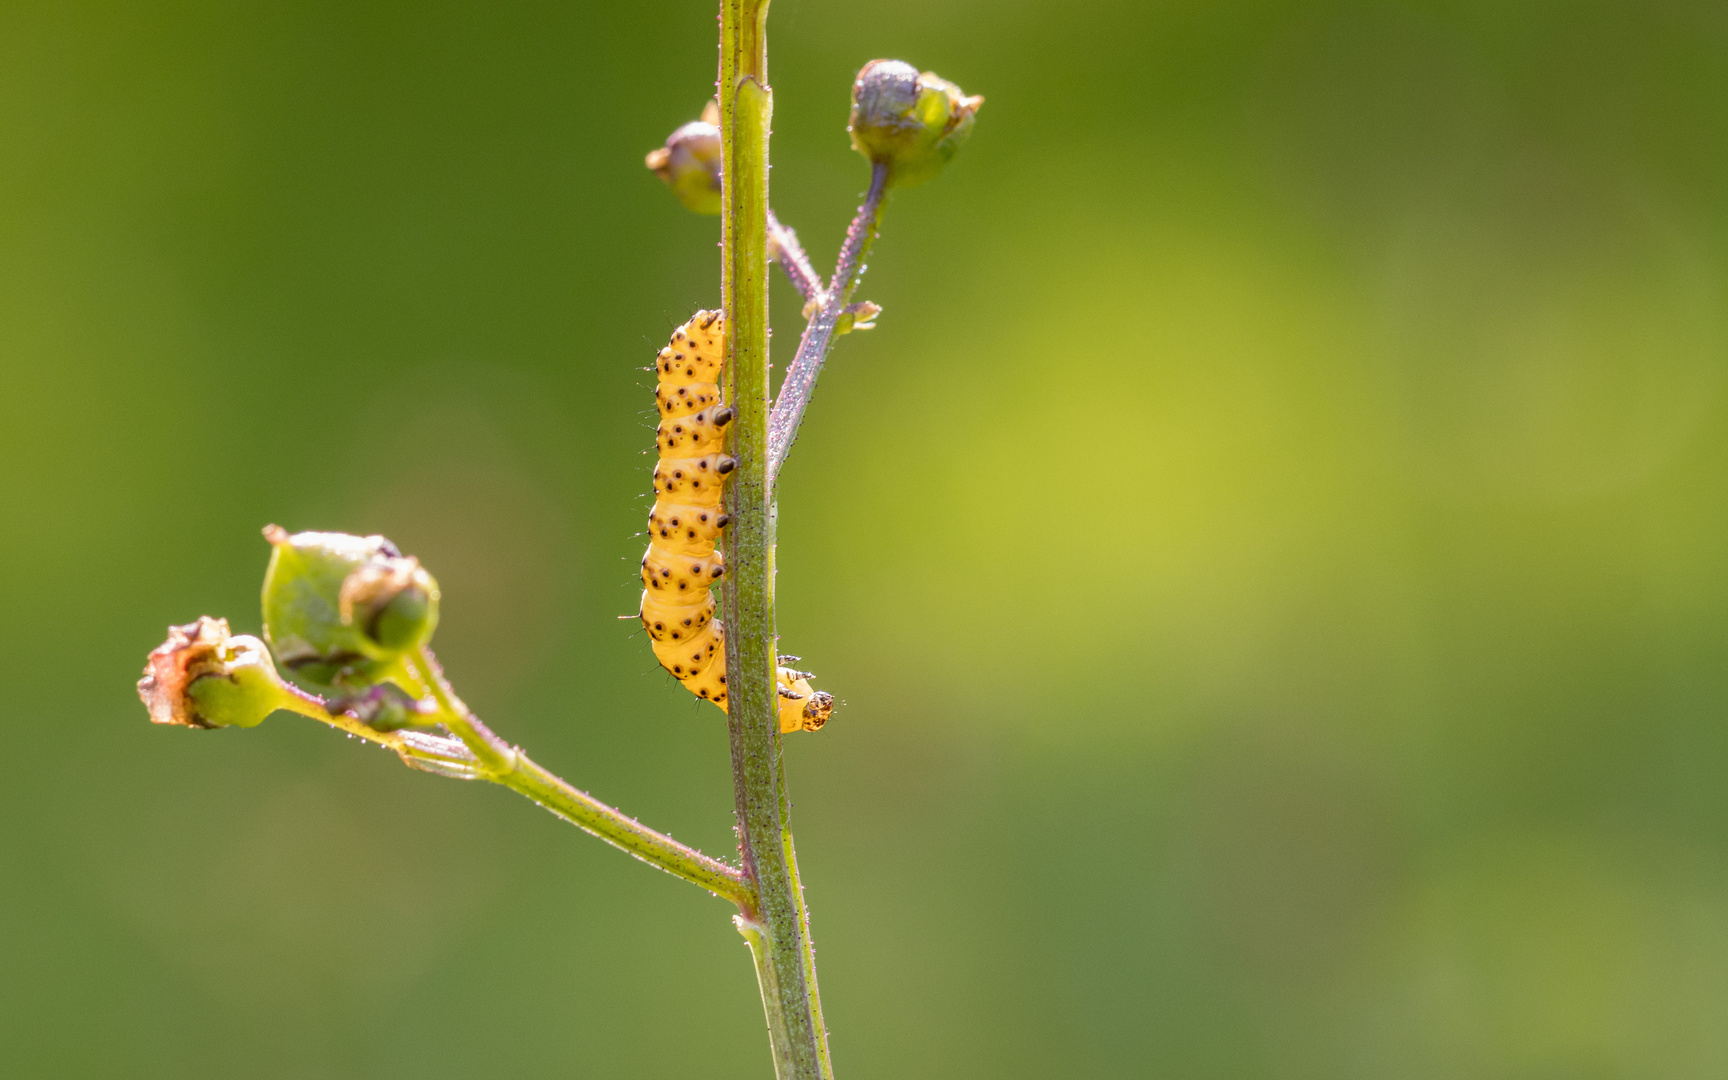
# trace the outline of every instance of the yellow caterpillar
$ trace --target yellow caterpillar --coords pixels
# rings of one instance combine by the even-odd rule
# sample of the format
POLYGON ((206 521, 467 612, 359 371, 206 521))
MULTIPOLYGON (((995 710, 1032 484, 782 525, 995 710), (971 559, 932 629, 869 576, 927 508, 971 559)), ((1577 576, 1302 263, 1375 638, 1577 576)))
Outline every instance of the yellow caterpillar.
MULTIPOLYGON (((640 615, 660 665, 698 696, 727 709, 724 626, 715 618, 711 585, 724 574, 723 562, 714 545, 729 519, 721 510, 723 478, 736 467, 736 460, 722 452, 725 427, 736 414, 720 402, 719 380, 724 353, 724 325, 720 312, 703 310, 677 329, 657 358, 658 458, 654 473, 655 503, 649 518, 650 545, 640 567, 644 586, 640 615)), ((782 666, 776 671, 781 732, 821 729, 833 711, 832 695, 810 688, 809 674, 782 666)))

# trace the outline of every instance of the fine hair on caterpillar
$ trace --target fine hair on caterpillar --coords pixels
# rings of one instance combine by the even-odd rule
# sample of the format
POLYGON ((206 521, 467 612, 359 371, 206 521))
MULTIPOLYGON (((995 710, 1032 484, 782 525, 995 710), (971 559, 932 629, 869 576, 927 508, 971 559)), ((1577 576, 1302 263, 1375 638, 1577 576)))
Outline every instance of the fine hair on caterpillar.
MULTIPOLYGON (((719 400, 726 328, 720 311, 700 310, 676 331, 656 359, 657 461, 653 476, 655 501, 649 517, 649 546, 640 566, 643 585, 640 616, 660 665, 697 696, 727 710, 725 631, 716 617, 712 587, 725 573, 717 542, 729 519, 721 507, 725 478, 738 463, 724 452, 724 431, 736 413, 719 400)), ((781 666, 776 671, 780 731, 815 731, 824 725, 833 711, 832 695, 811 689, 808 673, 781 666)))

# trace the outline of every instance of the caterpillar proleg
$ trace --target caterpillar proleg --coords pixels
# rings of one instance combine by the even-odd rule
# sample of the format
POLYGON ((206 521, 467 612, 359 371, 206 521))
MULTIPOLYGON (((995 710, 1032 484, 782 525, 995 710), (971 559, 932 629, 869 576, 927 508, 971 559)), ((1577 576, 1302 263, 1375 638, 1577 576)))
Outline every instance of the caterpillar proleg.
MULTIPOLYGON (((644 587, 640 615, 660 665, 696 695, 727 709, 725 627, 714 617, 715 603, 710 587, 724 575, 723 560, 715 545, 728 520, 720 505, 724 479, 737 462, 723 452, 724 430, 735 416, 731 407, 721 404, 719 384, 724 352, 724 325, 720 311, 699 311, 676 332, 657 358, 658 459, 654 472, 655 503, 649 518, 650 543, 640 568, 644 587)), ((817 730, 825 724, 834 709, 832 695, 811 689, 807 673, 780 666, 777 671, 780 731, 817 730)))

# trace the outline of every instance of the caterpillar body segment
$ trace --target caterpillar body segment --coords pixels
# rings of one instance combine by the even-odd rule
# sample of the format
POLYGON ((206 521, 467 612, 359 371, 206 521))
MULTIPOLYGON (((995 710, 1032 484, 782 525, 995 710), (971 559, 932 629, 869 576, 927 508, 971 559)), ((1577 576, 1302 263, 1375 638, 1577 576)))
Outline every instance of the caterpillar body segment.
MULTIPOLYGON (((660 665, 698 696, 727 709, 725 630, 716 617, 712 586, 724 576, 724 562, 715 546, 729 519, 720 506, 724 480, 738 463, 723 452, 724 430, 736 414, 720 402, 719 384, 724 351, 724 325, 719 311, 700 311, 676 331, 656 359, 657 445, 658 460, 654 472, 655 503, 649 518, 650 545, 640 567, 644 585, 640 616, 660 665)), ((819 730, 832 713, 832 695, 811 689, 808 673, 781 666, 777 671, 780 731, 819 730)))

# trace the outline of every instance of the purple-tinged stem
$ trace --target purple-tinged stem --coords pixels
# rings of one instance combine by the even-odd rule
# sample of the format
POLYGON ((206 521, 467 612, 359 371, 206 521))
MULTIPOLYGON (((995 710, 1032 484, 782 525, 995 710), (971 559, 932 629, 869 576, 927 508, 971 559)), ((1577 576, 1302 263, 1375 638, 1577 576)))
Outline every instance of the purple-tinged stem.
POLYGON ((798 239, 795 230, 782 224, 770 209, 767 214, 768 231, 772 253, 790 280, 807 303, 823 300, 824 284, 798 239))
POLYGON ((879 163, 873 166, 870 188, 850 225, 831 284, 823 296, 821 307, 807 323, 795 358, 788 369, 768 422, 768 483, 771 491, 777 481, 778 473, 796 435, 832 341, 837 324, 866 269, 865 258, 878 233, 887 189, 888 167, 879 163))

